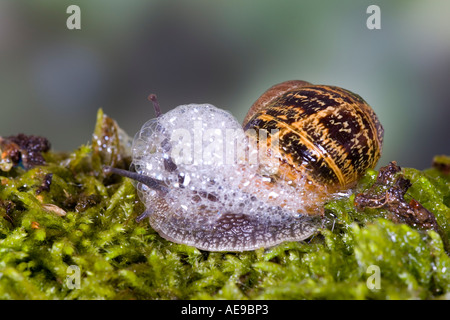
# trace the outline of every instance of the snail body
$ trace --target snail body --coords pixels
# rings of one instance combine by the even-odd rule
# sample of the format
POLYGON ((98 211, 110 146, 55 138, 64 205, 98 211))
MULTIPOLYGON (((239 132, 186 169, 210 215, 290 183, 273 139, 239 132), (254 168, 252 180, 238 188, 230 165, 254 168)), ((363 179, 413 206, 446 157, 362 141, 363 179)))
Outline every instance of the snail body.
POLYGON ((383 130, 373 110, 358 96, 341 88, 324 86, 315 86, 303 81, 288 81, 271 88, 256 101, 245 118, 243 126, 228 112, 207 104, 194 104, 180 106, 147 122, 135 136, 132 148, 134 172, 110 168, 111 172, 127 176, 137 181, 136 188, 147 209, 146 213, 139 218, 148 217, 151 225, 161 236, 171 241, 185 244, 209 251, 243 251, 272 246, 285 241, 300 241, 314 234, 320 224, 321 205, 337 191, 352 186, 366 170, 375 166, 381 152, 383 130))

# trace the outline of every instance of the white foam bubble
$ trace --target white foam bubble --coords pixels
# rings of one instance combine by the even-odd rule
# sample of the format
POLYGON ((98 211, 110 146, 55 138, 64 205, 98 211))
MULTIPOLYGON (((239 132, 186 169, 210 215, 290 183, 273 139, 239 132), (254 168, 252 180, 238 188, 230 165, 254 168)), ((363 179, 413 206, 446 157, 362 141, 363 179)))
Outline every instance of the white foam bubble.
MULTIPOLYGON (((303 194, 302 187, 305 181, 279 181, 275 184, 270 184, 271 178, 261 175, 260 165, 242 161, 244 151, 237 146, 248 148, 246 135, 238 121, 228 112, 217 108, 209 104, 191 104, 180 106, 156 119, 148 121, 136 135, 132 146, 133 162, 136 172, 164 181, 169 188, 169 192, 162 196, 170 209, 169 214, 177 216, 196 215, 195 219, 201 219, 204 224, 212 223, 223 213, 233 213, 258 216, 262 224, 271 224, 272 220, 287 216, 297 217, 305 213, 305 207, 318 200, 312 196, 303 194), (235 138, 233 142, 229 141, 230 137, 235 138)), ((153 206, 156 192, 138 183, 138 188, 142 201, 149 207, 153 206)))

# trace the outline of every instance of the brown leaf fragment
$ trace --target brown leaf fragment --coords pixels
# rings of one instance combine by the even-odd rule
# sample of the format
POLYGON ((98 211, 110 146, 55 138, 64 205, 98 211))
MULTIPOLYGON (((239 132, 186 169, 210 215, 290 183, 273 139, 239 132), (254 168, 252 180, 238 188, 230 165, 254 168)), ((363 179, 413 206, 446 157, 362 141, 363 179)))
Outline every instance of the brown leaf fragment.
POLYGON ((54 213, 59 216, 64 216, 67 214, 65 210, 61 208, 56 205, 52 204, 43 204, 42 207, 47 211, 51 213, 54 213))

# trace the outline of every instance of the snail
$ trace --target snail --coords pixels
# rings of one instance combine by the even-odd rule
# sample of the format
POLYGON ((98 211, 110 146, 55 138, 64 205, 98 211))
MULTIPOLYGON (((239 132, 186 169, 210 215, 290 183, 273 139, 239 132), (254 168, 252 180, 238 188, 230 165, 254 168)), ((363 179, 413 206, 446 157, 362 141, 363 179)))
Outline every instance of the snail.
POLYGON ((314 85, 304 81, 292 80, 272 86, 252 105, 242 125, 228 112, 208 104, 196 104, 182 105, 161 115, 155 95, 149 97, 154 103, 157 117, 145 123, 134 139, 132 148, 134 172, 106 166, 106 171, 134 179, 140 198, 148 208, 136 221, 149 217, 150 224, 162 237, 173 242, 185 244, 209 251, 244 251, 270 247, 285 241, 300 241, 312 236, 319 228, 324 204, 338 193, 352 187, 369 168, 374 168, 381 154, 383 139, 383 128, 371 107, 358 95, 336 86, 314 85))

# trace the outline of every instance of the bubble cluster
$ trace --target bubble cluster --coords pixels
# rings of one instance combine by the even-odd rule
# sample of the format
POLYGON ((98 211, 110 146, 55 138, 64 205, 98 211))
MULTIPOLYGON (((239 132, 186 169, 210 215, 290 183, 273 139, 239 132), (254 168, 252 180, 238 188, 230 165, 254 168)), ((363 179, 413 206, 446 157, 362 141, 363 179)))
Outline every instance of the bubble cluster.
POLYGON ((138 182, 137 187, 141 199, 146 205, 151 226, 163 237, 175 242, 188 244, 204 250, 217 251, 242 251, 271 246, 287 240, 301 240, 313 235, 318 225, 316 216, 305 213, 312 205, 317 206, 318 198, 305 191, 307 182, 300 178, 295 181, 288 181, 261 174, 261 163, 251 161, 252 149, 240 123, 228 112, 207 104, 190 104, 180 106, 169 112, 147 122, 135 136, 132 148, 134 168, 138 174, 145 175, 164 182, 168 191, 163 193, 150 188, 138 182))

